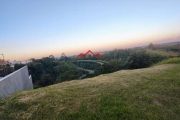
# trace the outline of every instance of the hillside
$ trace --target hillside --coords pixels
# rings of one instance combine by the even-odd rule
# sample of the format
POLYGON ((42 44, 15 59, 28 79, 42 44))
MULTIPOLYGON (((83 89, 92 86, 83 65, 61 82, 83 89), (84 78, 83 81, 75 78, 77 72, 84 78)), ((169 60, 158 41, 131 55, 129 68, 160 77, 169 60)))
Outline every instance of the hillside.
POLYGON ((180 55, 179 52, 180 54, 180 42, 169 42, 171 43, 158 44, 154 45, 156 44, 152 44, 150 47, 150 44, 146 50, 148 53, 154 54, 158 54, 162 56, 171 57, 176 57, 180 55))
POLYGON ((170 51, 158 50, 154 50, 148 49, 146 50, 148 53, 155 54, 160 54, 158 55, 169 57, 169 56, 176 57, 180 54, 177 52, 170 51))
POLYGON ((176 64, 172 62, 163 62, 167 64, 162 64, 148 68, 143 69, 129 70, 123 70, 109 74, 106 74, 95 77, 82 80, 75 80, 33 90, 27 91, 21 91, 1 100, 0 98, 0 120, 4 120, 11 119, 15 120, 24 119, 30 119, 49 120, 54 119, 64 120, 73 119, 101 119, 105 120, 114 119, 144 119, 148 120, 157 119, 165 120, 168 119, 179 120, 180 118, 180 74, 180 66, 179 62, 175 62, 176 64))

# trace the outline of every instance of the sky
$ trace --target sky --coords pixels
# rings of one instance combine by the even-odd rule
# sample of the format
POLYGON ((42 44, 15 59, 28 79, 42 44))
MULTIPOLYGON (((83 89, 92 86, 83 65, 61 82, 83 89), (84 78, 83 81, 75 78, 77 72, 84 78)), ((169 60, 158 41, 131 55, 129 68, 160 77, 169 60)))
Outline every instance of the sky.
MULTIPOLYGON (((147 0, 149 1, 141 0, 0 0, 0 55, 2 52, 7 60, 26 60, 30 58, 40 58, 48 56, 52 54, 56 57, 61 55, 63 52, 67 55, 72 55, 86 52, 87 50, 91 50, 94 52, 111 50, 117 48, 117 49, 145 45, 151 43, 156 43, 165 41, 168 42, 180 40, 180 0, 147 0)), ((2 59, 1 54, 0 57, 2 59)))

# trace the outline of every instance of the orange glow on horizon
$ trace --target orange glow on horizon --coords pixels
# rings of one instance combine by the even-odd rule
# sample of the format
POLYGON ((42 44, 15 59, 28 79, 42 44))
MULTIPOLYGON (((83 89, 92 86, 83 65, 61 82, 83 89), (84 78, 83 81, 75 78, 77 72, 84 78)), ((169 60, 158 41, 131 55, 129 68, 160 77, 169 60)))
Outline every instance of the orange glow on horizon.
POLYGON ((112 50, 117 48, 118 49, 130 48, 132 47, 148 45, 150 43, 155 43, 170 42, 177 39, 180 39, 180 36, 174 35, 175 36, 167 37, 159 37, 155 36, 150 38, 145 38, 130 40, 122 41, 124 40, 114 41, 116 42, 112 41, 111 43, 95 44, 96 45, 74 46, 73 48, 59 49, 54 49, 47 51, 47 50, 42 52, 42 51, 33 52, 29 53, 23 53, 16 55, 12 55, 9 59, 13 61, 14 60, 21 60, 23 61, 32 58, 39 59, 43 57, 48 57, 50 55, 54 55, 56 57, 60 57, 62 53, 64 53, 68 56, 77 55, 77 54, 86 52, 88 50, 92 50, 94 52, 99 52, 112 50))

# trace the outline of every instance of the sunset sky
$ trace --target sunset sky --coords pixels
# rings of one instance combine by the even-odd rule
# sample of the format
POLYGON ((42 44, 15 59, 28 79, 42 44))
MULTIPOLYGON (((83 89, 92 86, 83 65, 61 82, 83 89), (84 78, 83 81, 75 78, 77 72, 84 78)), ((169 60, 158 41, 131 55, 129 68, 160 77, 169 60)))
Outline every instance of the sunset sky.
POLYGON ((180 0, 108 0, 0 0, 0 55, 2 52, 7 60, 25 60, 31 58, 39 58, 51 55, 60 56, 63 52, 67 55, 79 54, 81 52, 85 52, 90 49, 95 52, 106 50, 111 50, 115 48, 124 48, 142 45, 146 45, 151 42, 156 43, 163 42, 180 41, 180 0))

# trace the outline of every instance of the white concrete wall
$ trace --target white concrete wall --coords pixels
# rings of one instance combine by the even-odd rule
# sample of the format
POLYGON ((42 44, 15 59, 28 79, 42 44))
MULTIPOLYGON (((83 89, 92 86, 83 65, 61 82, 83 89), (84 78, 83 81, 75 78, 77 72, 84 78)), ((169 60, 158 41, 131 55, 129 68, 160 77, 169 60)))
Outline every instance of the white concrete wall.
POLYGON ((4 77, 0 79, 0 98, 6 97, 7 96, 17 91, 22 90, 33 89, 32 79, 30 75, 29 77, 28 69, 27 66, 24 67, 4 77))

